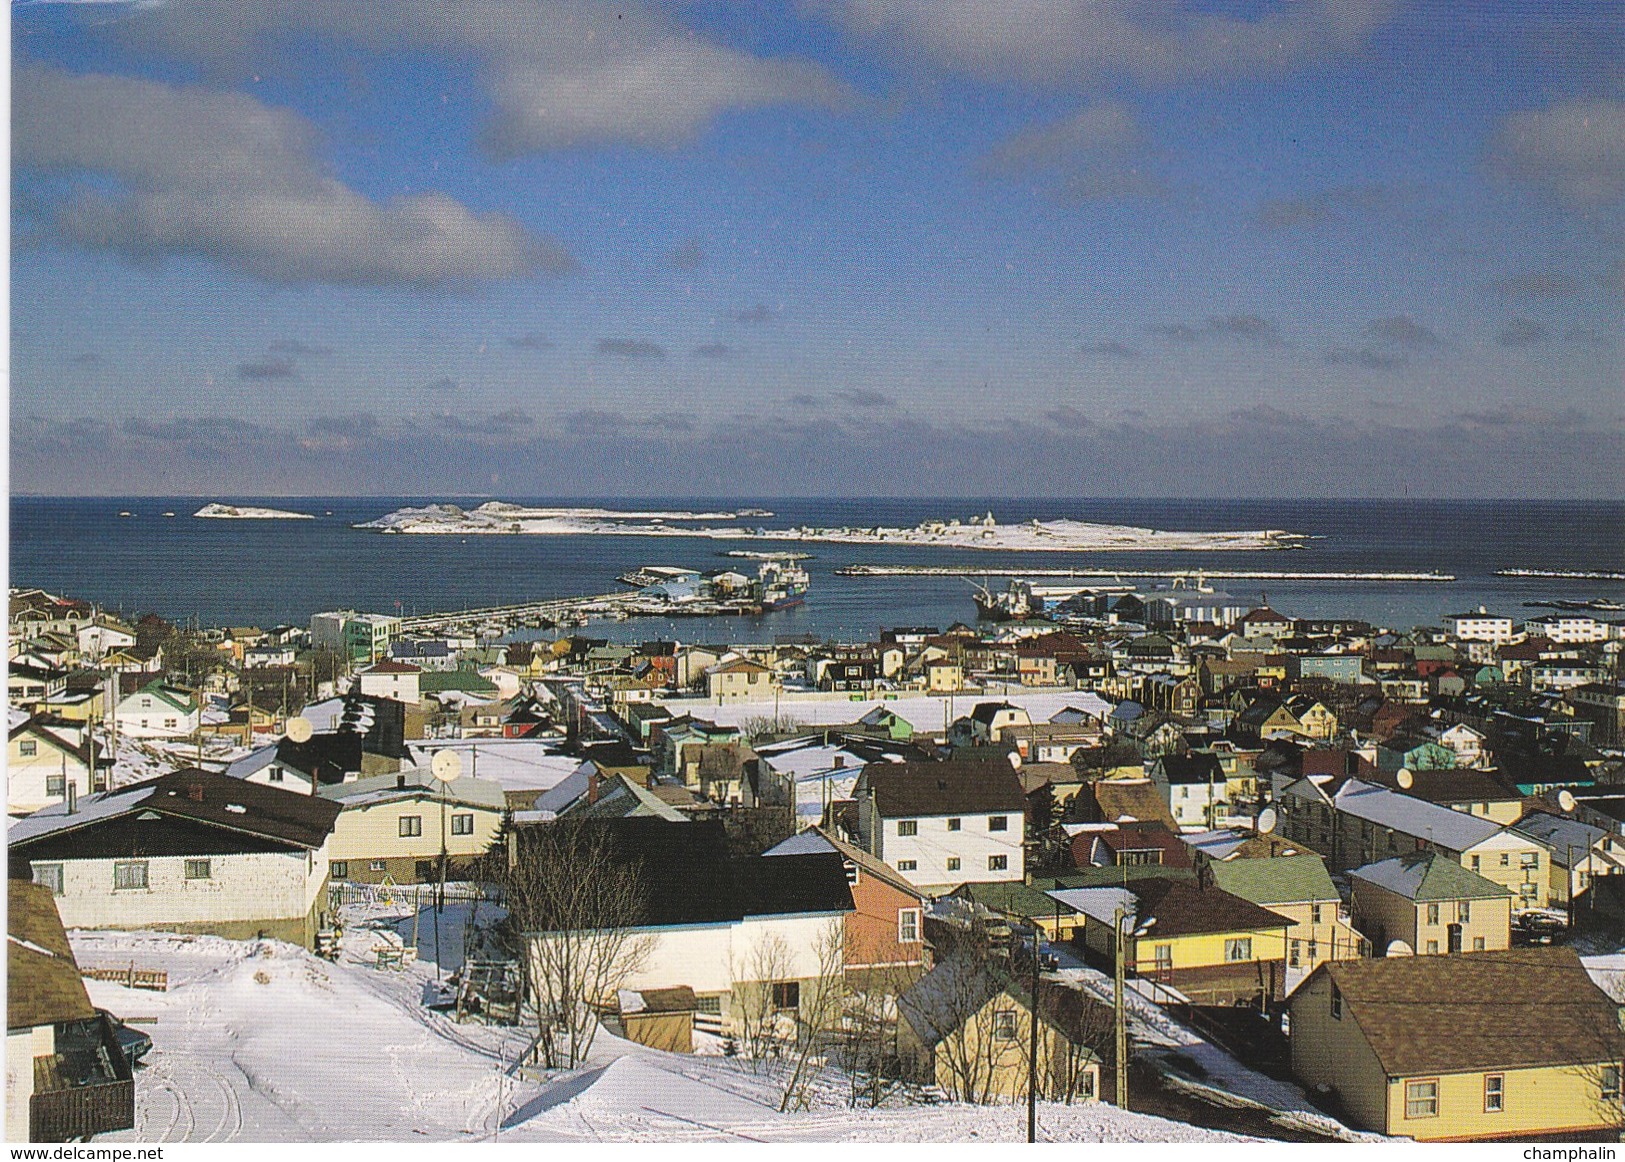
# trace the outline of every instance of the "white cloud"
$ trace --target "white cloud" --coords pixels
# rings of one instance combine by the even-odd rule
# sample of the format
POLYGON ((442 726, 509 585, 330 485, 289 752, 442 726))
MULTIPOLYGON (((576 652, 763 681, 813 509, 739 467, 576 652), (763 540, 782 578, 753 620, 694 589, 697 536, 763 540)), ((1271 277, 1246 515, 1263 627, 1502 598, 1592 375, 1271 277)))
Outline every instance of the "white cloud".
POLYGON ((1573 208, 1584 208, 1614 201, 1625 195, 1625 102, 1604 100, 1566 102, 1546 109, 1517 112, 1504 117, 1493 139, 1490 152, 1491 166, 1503 174, 1547 188, 1559 201, 1573 208))
POLYGON ((64 199, 45 212, 46 227, 71 243, 145 260, 177 255, 204 257, 275 282, 393 283, 427 284, 515 277, 539 270, 563 272, 575 264, 564 248, 531 234, 505 213, 477 213, 443 193, 431 192, 375 202, 328 174, 317 158, 318 133, 304 118, 241 94, 107 75, 76 75, 51 68, 31 67, 18 71, 14 103, 14 164, 64 176, 71 182, 64 199))
POLYGON ((951 70, 995 80, 1012 78, 1032 82, 1079 80, 1105 75, 1122 75, 1153 82, 1172 82, 1195 76, 1248 74, 1289 66, 1309 57, 1352 49, 1397 10, 1397 0, 1297 0, 1250 19, 1200 10, 1198 5, 1128 0, 829 0, 806 0, 806 4, 865 36, 897 41, 951 70))

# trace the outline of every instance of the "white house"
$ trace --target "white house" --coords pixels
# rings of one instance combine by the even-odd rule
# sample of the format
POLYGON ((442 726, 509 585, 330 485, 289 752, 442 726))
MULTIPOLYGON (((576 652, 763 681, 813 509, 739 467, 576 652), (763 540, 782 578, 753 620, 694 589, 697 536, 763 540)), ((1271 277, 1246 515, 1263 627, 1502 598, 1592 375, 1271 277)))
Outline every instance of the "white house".
POLYGON ((93 660, 99 659, 109 652, 125 649, 136 644, 136 635, 132 632, 103 618, 78 628, 76 635, 79 651, 85 658, 93 660))
POLYGON ((975 761, 876 763, 866 766, 855 785, 860 846, 879 857, 915 885, 928 891, 946 891, 966 882, 1020 882, 1024 879, 1025 795, 1015 769, 998 758, 990 762, 975 761))
POLYGON ((1551 612, 1527 619, 1524 628, 1527 635, 1544 637, 1556 644, 1581 644, 1607 641, 1610 637, 1610 625, 1587 614, 1568 612, 1551 612))
POLYGON ((9 730, 6 769, 8 813, 12 815, 28 815, 54 803, 64 802, 71 787, 76 798, 84 798, 92 792, 90 752, 85 742, 64 736, 32 717, 9 730))
POLYGON ((1441 732, 1438 737, 1438 742, 1455 753, 1458 767, 1483 768, 1488 766, 1488 756, 1485 749, 1486 735, 1463 723, 1458 723, 1441 732))
POLYGON ((329 800, 268 788, 217 773, 187 768, 135 785, 45 809, 15 823, 8 833, 11 878, 31 879, 52 889, 65 926, 72 928, 147 928, 249 939, 264 935, 312 947, 325 902, 322 890, 328 877, 328 841, 340 807, 329 800))
POLYGON ((201 705, 195 694, 182 688, 154 681, 119 701, 115 711, 118 733, 131 738, 185 737, 193 734, 201 723, 201 705))
POLYGON ((1466 641, 1476 640, 1498 643, 1509 643, 1515 641, 1515 627, 1512 617, 1489 614, 1486 607, 1481 606, 1474 612, 1448 614, 1444 619, 1445 626, 1456 639, 1466 641))
POLYGON ((417 665, 395 661, 382 661, 359 672, 357 679, 362 695, 385 698, 415 706, 421 698, 419 689, 421 670, 417 665))

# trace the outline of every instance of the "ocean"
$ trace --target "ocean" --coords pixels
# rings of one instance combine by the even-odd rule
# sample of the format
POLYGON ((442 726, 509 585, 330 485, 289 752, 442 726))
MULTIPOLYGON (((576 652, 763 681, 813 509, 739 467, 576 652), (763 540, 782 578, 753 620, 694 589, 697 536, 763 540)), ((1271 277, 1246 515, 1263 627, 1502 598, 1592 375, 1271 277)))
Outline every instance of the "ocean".
POLYGON ((1584 501, 944 499, 639 498, 500 498, 518 503, 630 509, 770 509, 774 518, 750 518, 751 526, 913 526, 926 519, 993 514, 1002 523, 1065 517, 1170 530, 1286 529, 1312 537, 1297 551, 1018 553, 894 545, 785 544, 623 536, 389 536, 350 527, 408 505, 481 502, 448 497, 268 498, 215 496, 182 498, 12 498, 9 582, 92 600, 128 615, 149 612, 208 625, 306 624, 311 613, 339 607, 387 613, 433 612, 616 591, 616 575, 641 565, 672 565, 704 570, 755 565, 720 555, 730 548, 807 551, 811 588, 804 606, 760 616, 595 623, 581 632, 617 640, 766 641, 791 633, 860 641, 891 625, 946 625, 975 619, 970 583, 963 577, 839 577, 833 570, 847 564, 974 565, 995 586, 1031 568, 1448 573, 1454 582, 1224 580, 1214 587, 1294 616, 1350 616, 1397 628, 1438 623, 1444 614, 1481 605, 1518 618, 1537 612, 1525 603, 1549 599, 1625 601, 1625 581, 1499 577, 1497 569, 1625 573, 1625 503, 1584 501), (313 521, 196 520, 191 514, 210 500, 315 513, 313 521))

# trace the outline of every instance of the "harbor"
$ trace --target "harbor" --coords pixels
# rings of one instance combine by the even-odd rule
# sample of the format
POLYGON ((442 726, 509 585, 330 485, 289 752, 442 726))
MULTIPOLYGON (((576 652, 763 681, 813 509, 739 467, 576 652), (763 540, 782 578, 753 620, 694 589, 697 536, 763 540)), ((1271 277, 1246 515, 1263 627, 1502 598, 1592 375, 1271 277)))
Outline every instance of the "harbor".
POLYGON ((1181 580, 1197 575, 1205 578, 1225 580, 1315 581, 1338 582, 1384 581, 1430 583, 1449 583, 1457 580, 1456 575, 1436 571, 1418 572, 1293 571, 1265 570, 1170 570, 1158 571, 1087 568, 1026 568, 1002 570, 967 565, 854 564, 835 568, 834 575, 844 577, 955 576, 974 577, 1003 576, 1089 578, 1117 581, 1124 579, 1181 580))

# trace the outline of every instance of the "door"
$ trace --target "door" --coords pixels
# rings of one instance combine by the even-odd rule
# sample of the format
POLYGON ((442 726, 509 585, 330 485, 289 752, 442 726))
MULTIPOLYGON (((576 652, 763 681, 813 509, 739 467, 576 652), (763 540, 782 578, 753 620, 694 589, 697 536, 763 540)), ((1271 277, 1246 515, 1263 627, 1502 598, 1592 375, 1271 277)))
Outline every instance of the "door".
POLYGON ((1458 923, 1452 923, 1447 926, 1447 951, 1452 954, 1463 952, 1463 932, 1462 925, 1458 923))

